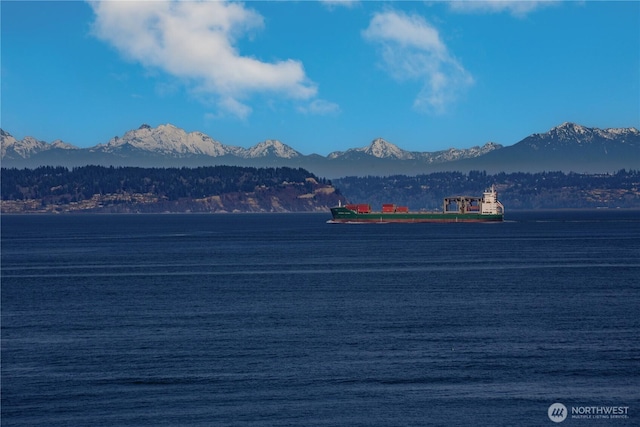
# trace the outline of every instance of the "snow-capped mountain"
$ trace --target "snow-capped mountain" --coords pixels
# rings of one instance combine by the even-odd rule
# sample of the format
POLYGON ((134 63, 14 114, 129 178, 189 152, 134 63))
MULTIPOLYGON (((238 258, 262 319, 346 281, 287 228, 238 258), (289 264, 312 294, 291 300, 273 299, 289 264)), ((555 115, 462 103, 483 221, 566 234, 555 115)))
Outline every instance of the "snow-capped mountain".
POLYGON ((56 140, 49 144, 43 141, 38 140, 32 137, 28 136, 22 140, 18 141, 10 134, 1 129, 0 130, 0 136, 1 146, 0 150, 2 159, 9 158, 9 159, 18 158, 27 158, 34 154, 52 149, 73 150, 79 148, 66 143, 60 140, 56 140))
POLYGON ((384 159, 411 160, 415 158, 412 152, 406 151, 391 143, 381 138, 376 138, 369 145, 365 147, 349 149, 346 152, 340 151, 333 152, 328 155, 328 158, 333 159, 344 157, 350 157, 357 153, 365 154, 374 157, 384 159))
POLYGON ((376 138, 367 147, 356 148, 345 151, 339 151, 333 152, 328 155, 328 159, 343 159, 354 158, 354 155, 363 154, 382 159, 409 160, 421 160, 427 163, 437 163, 454 161, 456 160, 481 156, 491 151, 502 148, 502 145, 491 142, 487 143, 481 147, 475 146, 468 149, 460 149, 454 148, 433 152, 418 152, 406 151, 391 143, 381 138, 376 138))
POLYGON ((591 128, 567 122, 548 130, 548 132, 532 134, 515 144, 464 162, 464 167, 468 169, 483 169, 487 171, 522 172, 559 171, 583 173, 607 173, 616 172, 622 169, 637 169, 640 165, 640 131, 634 128, 611 128, 605 129, 591 128))
POLYGON ((629 144, 637 144, 640 137, 640 130, 633 128, 610 128, 606 129, 592 128, 585 127, 574 123, 566 122, 544 133, 538 133, 525 138, 522 142, 535 149, 539 149, 545 147, 557 148, 563 146, 583 145, 612 143, 629 144))
POLYGON ((78 148, 58 140, 48 143, 29 137, 19 140, 0 129, 2 167, 35 167, 44 165, 73 167, 87 165, 159 167, 187 167, 225 165, 264 167, 282 166, 302 167, 320 176, 331 178, 360 175, 418 174, 451 170, 465 171, 484 170, 488 172, 541 171, 609 172, 624 169, 637 169, 640 164, 640 132, 634 128, 616 128, 606 129, 590 128, 572 123, 564 123, 546 132, 530 135, 518 143, 505 147, 493 142, 465 149, 452 148, 434 152, 407 151, 381 138, 376 138, 367 146, 332 153, 325 157, 318 155, 303 155, 284 143, 273 139, 266 140, 248 148, 226 145, 201 132, 187 132, 168 123, 155 128, 145 125, 90 148, 78 148))
POLYGON ((429 163, 439 163, 450 162, 464 159, 480 157, 490 152, 503 148, 503 145, 492 142, 488 142, 482 146, 476 146, 466 149, 462 149, 452 148, 431 153, 421 153, 423 158, 429 163))
POLYGON ((162 125, 152 129, 149 125, 143 124, 140 128, 126 132, 122 137, 114 137, 106 144, 100 144, 90 150, 112 153, 122 149, 131 147, 145 151, 177 157, 192 155, 205 155, 215 157, 233 153, 243 150, 239 147, 232 147, 226 146, 206 135, 200 132, 187 132, 170 124, 162 125))
POLYGON ((123 149, 133 148, 151 153, 177 157, 203 156, 218 157, 230 155, 246 159, 261 158, 271 156, 284 159, 289 159, 301 156, 298 152, 277 140, 267 140, 259 143, 247 149, 241 147, 226 145, 201 132, 194 132, 188 133, 182 129, 170 124, 163 125, 153 128, 148 125, 144 124, 140 128, 126 132, 122 137, 114 137, 108 143, 96 146, 91 150, 113 153, 123 149))
POLYGON ((409 152, 401 149, 395 145, 388 142, 381 138, 377 138, 363 151, 364 153, 375 157, 382 158, 391 158, 401 160, 408 160, 413 158, 413 155, 409 152))
POLYGON ((293 159, 301 156, 301 154, 287 145, 277 140, 266 140, 266 141, 259 143, 252 147, 239 153, 240 156, 246 158, 260 158, 269 156, 273 156, 284 159, 293 159))

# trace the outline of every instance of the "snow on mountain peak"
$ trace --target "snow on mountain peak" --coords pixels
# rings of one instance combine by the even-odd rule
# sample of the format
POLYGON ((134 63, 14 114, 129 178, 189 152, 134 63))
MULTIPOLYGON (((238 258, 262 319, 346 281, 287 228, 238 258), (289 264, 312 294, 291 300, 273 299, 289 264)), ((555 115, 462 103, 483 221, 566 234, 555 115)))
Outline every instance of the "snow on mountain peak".
POLYGON ((551 131, 561 131, 568 132, 583 133, 587 132, 588 128, 571 122, 565 122, 560 125, 553 128, 552 129, 551 131))
POLYGON ((184 155, 197 154, 207 155, 216 157, 226 154, 224 146, 219 142, 200 132, 195 132, 187 133, 182 129, 170 124, 160 125, 153 129, 149 125, 143 124, 140 128, 126 132, 122 137, 113 137, 106 145, 102 145, 101 148, 106 151, 113 151, 126 144, 145 151, 182 156, 184 155))
POLYGON ((591 128, 569 122, 565 122, 560 125, 553 128, 549 132, 534 135, 543 139, 553 140, 570 143, 591 143, 599 139, 610 140, 618 138, 627 135, 633 137, 638 137, 639 131, 634 128, 611 128, 607 129, 591 128))
POLYGON ((330 153, 326 158, 335 159, 351 153, 361 153, 380 158, 389 158, 401 160, 405 160, 414 159, 415 157, 413 153, 401 149, 397 146, 381 138, 376 138, 368 146, 359 148, 353 148, 346 151, 338 151, 330 153))
POLYGON ((271 155, 282 158, 298 158, 301 154, 290 147, 276 140, 267 140, 247 149, 239 147, 225 145, 200 132, 193 132, 189 133, 171 124, 166 124, 153 128, 143 123, 138 129, 128 131, 121 137, 115 137, 106 144, 99 147, 105 151, 116 151, 126 144, 141 150, 180 157, 192 155, 205 155, 213 157, 218 157, 226 155, 232 155, 245 158, 265 157, 271 155))
POLYGON ((1 129, 0 130, 0 148, 1 146, 0 158, 4 158, 7 156, 10 158, 20 157, 25 159, 40 152, 41 152, 53 149, 76 150, 79 148, 58 139, 49 144, 32 137, 28 136, 21 140, 18 140, 9 133, 1 129))
POLYGON ((56 139, 50 144, 51 148, 55 148, 69 150, 75 150, 79 148, 71 144, 65 142, 59 139, 56 139))
POLYGON ((15 147, 17 140, 10 134, 4 130, 0 129, 0 141, 1 157, 4 158, 6 154, 8 149, 15 147))
POLYGON ((381 138, 376 138, 370 145, 366 147, 350 149, 346 151, 336 151, 331 153, 326 157, 329 159, 335 159, 353 153, 361 153, 380 158, 387 158, 401 160, 416 160, 420 159, 432 163, 436 163, 480 156, 489 152, 504 147, 500 144, 489 142, 481 147, 477 146, 466 149, 459 149, 453 148, 446 150, 431 152, 413 152, 404 150, 393 144, 381 138))
POLYGON ((393 158, 401 160, 413 159, 413 155, 409 152, 401 149, 397 146, 381 138, 376 138, 378 139, 373 140, 369 146, 364 148, 362 151, 367 154, 380 158, 393 158))
MULTIPOLYGON (((51 150, 84 150, 88 153, 100 152, 135 158, 138 154, 129 152, 132 149, 173 158, 184 158, 192 156, 204 156, 215 157, 230 156, 242 158, 273 158, 290 159, 306 157, 291 147, 277 140, 266 140, 247 149, 240 147, 224 145, 201 132, 188 132, 170 124, 163 124, 154 128, 144 123, 139 128, 127 131, 122 137, 116 136, 107 143, 84 149, 57 140, 49 144, 31 137, 18 140, 0 128, 1 151, 2 159, 26 159, 41 152, 51 150)), ((585 147, 596 144, 602 145, 610 142, 635 147, 640 139, 640 131, 634 128, 616 128, 602 129, 585 127, 571 122, 565 122, 544 133, 534 134, 521 141, 537 150, 543 147, 550 147, 554 150, 558 147, 569 147, 579 144, 585 147)), ((417 160, 429 163, 438 163, 480 156, 494 150, 502 148, 501 144, 491 143, 466 149, 451 149, 433 152, 406 151, 382 138, 376 138, 368 146, 330 153, 326 158, 331 159, 357 160, 367 157, 392 160, 417 160)))
POLYGON ((265 140, 246 150, 244 157, 251 158, 265 157, 271 155, 281 158, 289 159, 299 157, 301 154, 289 146, 277 140, 265 140))

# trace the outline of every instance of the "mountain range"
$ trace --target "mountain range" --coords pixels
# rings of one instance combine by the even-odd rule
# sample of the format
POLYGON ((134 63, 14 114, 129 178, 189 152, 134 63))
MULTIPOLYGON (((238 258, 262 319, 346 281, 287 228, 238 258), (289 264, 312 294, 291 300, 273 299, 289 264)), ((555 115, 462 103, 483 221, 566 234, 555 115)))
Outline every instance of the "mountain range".
POLYGON ((374 139, 368 146, 330 153, 327 157, 316 154, 304 155, 278 140, 266 140, 248 148, 226 145, 201 132, 187 132, 169 123, 154 128, 145 124, 105 143, 88 148, 79 148, 59 140, 49 143, 30 137, 18 140, 0 128, 2 167, 31 168, 48 165, 72 167, 88 165, 158 167, 189 167, 223 165, 263 167, 283 166, 304 168, 319 176, 330 178, 373 175, 386 176, 397 174, 412 175, 443 171, 457 171, 484 170, 490 173, 555 171, 589 173, 614 172, 621 169, 638 169, 640 165, 640 131, 634 128, 614 128, 606 129, 590 128, 566 122, 544 133, 532 134, 510 147, 491 142, 466 149, 451 149, 433 152, 406 151, 381 138, 374 139))

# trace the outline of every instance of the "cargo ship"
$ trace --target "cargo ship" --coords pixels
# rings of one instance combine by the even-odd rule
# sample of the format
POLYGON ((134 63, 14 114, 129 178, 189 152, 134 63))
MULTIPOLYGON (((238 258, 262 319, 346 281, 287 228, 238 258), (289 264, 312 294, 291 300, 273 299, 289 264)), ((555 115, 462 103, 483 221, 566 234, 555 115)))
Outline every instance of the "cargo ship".
POLYGON ((383 204, 381 211, 372 211, 370 204, 346 204, 331 208, 332 218, 328 223, 415 223, 438 222, 503 222, 504 210, 502 203, 498 201, 497 192, 493 186, 484 191, 482 197, 456 196, 444 198, 442 211, 431 212, 427 211, 411 211, 405 206, 397 206, 393 204, 383 204))

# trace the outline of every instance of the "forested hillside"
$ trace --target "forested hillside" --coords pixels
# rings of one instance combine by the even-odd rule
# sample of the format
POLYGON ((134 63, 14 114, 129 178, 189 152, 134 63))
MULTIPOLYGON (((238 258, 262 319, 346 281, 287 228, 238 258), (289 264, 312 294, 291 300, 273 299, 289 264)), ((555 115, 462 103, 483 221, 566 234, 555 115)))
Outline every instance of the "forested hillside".
POLYGON ((324 212, 341 202, 368 203, 378 210, 384 202, 405 205, 414 210, 440 210, 443 197, 455 195, 480 196, 485 188, 495 185, 506 209, 610 208, 640 208, 640 172, 623 170, 613 174, 588 175, 562 172, 491 174, 474 171, 467 174, 456 172, 444 172, 415 176, 398 175, 386 177, 348 177, 327 181, 303 169, 285 168, 258 168, 227 166, 192 168, 151 168, 86 166, 72 169, 57 167, 43 167, 35 169, 2 169, 1 185, 2 209, 3 213, 80 211, 89 212, 294 212, 309 211, 324 212))
POLYGON ((338 203, 340 195, 330 184, 303 169, 284 168, 256 168, 224 166, 193 168, 152 168, 88 166, 70 169, 59 167, 42 167, 34 169, 2 169, 2 212, 58 211, 131 212, 230 212, 234 211, 253 212, 320 211, 338 203))
POLYGON ((379 209, 383 203, 394 203, 409 206, 412 210, 425 209, 440 209, 444 197, 455 195, 481 195, 483 190, 494 184, 499 191, 499 198, 507 209, 539 209, 617 207, 632 208, 640 208, 640 172, 622 170, 617 173, 592 175, 556 172, 532 173, 502 173, 491 175, 484 172, 473 171, 467 174, 456 172, 445 172, 414 176, 399 175, 386 177, 349 177, 332 180, 334 184, 351 203, 368 203, 379 209))

